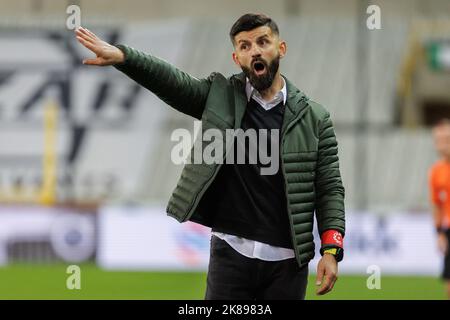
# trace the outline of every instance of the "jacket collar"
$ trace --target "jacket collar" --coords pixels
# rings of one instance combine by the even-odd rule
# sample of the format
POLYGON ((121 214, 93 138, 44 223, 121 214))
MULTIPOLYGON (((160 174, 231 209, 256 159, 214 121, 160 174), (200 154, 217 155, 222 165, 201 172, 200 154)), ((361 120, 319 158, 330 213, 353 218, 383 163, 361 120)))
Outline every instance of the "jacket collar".
MULTIPOLYGON (((284 77, 282 77, 283 82, 283 86, 281 90, 276 94, 272 101, 268 102, 265 103, 268 104, 273 104, 273 105, 277 104, 282 101, 283 101, 283 105, 285 105, 287 100, 287 92, 286 83, 284 79, 284 77)), ((264 100, 260 94, 251 84, 248 78, 246 78, 246 84, 245 89, 246 91, 247 101, 250 101, 251 97, 258 101, 264 100)))
MULTIPOLYGON (((283 75, 282 75, 285 81, 287 90, 287 100, 285 112, 283 122, 282 131, 284 131, 289 124, 291 122, 295 119, 303 114, 303 110, 308 106, 308 97, 298 89, 283 75)), ((246 75, 242 72, 234 76, 237 81, 235 83, 235 128, 239 128, 241 124, 242 118, 244 114, 247 103, 247 98, 245 89, 246 83, 246 75)))

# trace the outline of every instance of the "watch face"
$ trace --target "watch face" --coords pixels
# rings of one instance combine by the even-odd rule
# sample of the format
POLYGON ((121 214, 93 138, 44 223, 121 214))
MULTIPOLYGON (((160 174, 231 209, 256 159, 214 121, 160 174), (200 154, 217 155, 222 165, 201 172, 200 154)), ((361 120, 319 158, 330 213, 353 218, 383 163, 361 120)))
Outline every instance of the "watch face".
POLYGON ((337 253, 337 249, 335 248, 331 249, 328 249, 324 251, 324 253, 333 254, 331 255, 336 255, 337 253))

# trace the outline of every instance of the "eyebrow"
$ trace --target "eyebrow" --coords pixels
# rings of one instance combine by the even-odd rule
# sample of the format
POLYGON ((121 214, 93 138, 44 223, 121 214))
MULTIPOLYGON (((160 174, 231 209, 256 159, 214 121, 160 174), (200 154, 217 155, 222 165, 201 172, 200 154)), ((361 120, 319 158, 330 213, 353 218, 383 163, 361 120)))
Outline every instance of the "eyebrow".
POLYGON ((260 40, 264 38, 269 38, 269 35, 267 34, 265 34, 257 38, 257 40, 260 40))
MULTIPOLYGON (((255 40, 257 41, 265 38, 269 38, 269 35, 267 34, 263 34, 265 35, 260 36, 255 40)), ((244 43, 249 43, 250 41, 242 39, 238 40, 238 42, 239 44, 243 42, 244 43)))
POLYGON ((247 43, 250 41, 241 39, 237 41, 239 42, 237 43, 243 43, 241 42, 247 43))

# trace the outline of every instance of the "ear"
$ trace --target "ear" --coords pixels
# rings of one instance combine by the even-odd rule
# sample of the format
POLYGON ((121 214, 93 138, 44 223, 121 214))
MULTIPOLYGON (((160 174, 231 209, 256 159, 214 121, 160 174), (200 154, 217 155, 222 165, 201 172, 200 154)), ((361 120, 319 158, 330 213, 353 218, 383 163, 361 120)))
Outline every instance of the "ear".
POLYGON ((287 49, 287 45, 285 41, 280 41, 279 44, 279 50, 280 58, 283 58, 285 56, 287 49))
POLYGON ((232 54, 232 58, 235 63, 238 67, 241 67, 241 65, 238 59, 236 52, 234 51, 232 54))

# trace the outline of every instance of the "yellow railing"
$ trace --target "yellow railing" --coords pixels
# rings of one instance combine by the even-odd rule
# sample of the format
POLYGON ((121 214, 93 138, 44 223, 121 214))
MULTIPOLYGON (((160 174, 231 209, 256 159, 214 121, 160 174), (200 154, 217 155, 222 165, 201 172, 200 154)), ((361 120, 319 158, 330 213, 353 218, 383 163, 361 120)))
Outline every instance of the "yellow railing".
POLYGON ((43 176, 41 189, 39 193, 38 203, 45 205, 53 205, 56 201, 57 160, 56 149, 56 138, 57 130, 58 108, 56 104, 51 103, 45 107, 44 114, 44 140, 43 169, 43 176))
POLYGON ((56 152, 58 117, 58 105, 52 101, 44 106, 43 130, 44 134, 43 145, 42 172, 42 184, 35 189, 23 185, 17 186, 13 186, 7 190, 4 186, 0 192, 0 203, 17 204, 32 204, 51 205, 55 204, 57 200, 56 198, 57 164, 57 156, 56 152))

